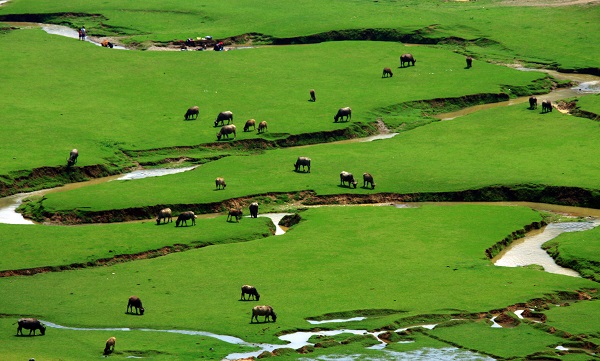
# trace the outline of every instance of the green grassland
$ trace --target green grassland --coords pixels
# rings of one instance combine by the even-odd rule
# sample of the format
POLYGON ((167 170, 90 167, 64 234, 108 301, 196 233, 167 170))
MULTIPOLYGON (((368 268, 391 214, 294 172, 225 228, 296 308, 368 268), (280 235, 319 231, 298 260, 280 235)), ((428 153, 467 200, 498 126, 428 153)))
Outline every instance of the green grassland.
MULTIPOLYGON (((595 283, 588 280, 550 274, 532 269, 492 267, 483 250, 515 230, 540 219, 539 213, 523 207, 479 206, 422 207, 409 209, 355 206, 310 209, 302 213, 303 221, 283 236, 264 238, 250 242, 217 245, 158 258, 82 270, 0 279, 0 288, 9 296, 3 303, 3 313, 11 315, 32 315, 61 325, 75 327, 117 327, 198 330, 237 336, 247 341, 276 342, 275 335, 285 331, 310 328, 304 319, 343 312, 347 315, 361 315, 361 310, 382 310, 355 325, 371 329, 389 325, 405 325, 415 316, 428 320, 435 319, 428 315, 444 315, 483 312, 550 295, 594 287, 595 283), (255 284, 261 292, 261 303, 272 305, 278 314, 277 323, 249 324, 249 311, 254 302, 239 302, 239 286, 245 283, 255 284), (132 294, 142 297, 146 311, 143 317, 123 315, 127 297, 132 294), (43 299, 27 296, 32 294, 43 295, 43 299)), ((49 329, 44 339, 69 337, 54 329, 49 329)), ((234 223, 220 222, 220 229, 240 226, 234 223)), ((548 343, 540 341, 539 346, 529 348, 525 354, 544 347, 548 343)), ((195 232, 202 230, 199 225, 180 231, 195 232)), ((128 345, 123 347, 131 351, 143 346, 128 345)), ((15 339, 11 334, 3 338, 15 339)), ((253 222, 245 219, 240 224, 253 222)))
POLYGON ((409 101, 463 96, 471 94, 509 92, 509 87, 531 87, 530 92, 542 92, 550 86, 548 82, 532 83, 545 77, 542 73, 524 72, 484 63, 465 71, 463 56, 440 49, 428 48, 410 48, 416 57, 421 60, 416 67, 397 69, 394 79, 381 79, 383 66, 399 67, 399 55, 408 50, 403 44, 378 42, 335 42, 306 46, 274 47, 226 52, 152 52, 116 51, 44 33, 40 29, 14 30, 0 37, 4 51, 0 55, 0 66, 7 72, 2 84, 11 92, 4 95, 6 106, 0 117, 5 130, 0 136, 0 147, 7 160, 0 167, 1 174, 44 166, 64 165, 70 149, 78 148, 80 152, 79 166, 102 164, 129 165, 120 150, 142 150, 217 142, 213 120, 220 111, 233 110, 239 140, 262 138, 254 132, 242 132, 246 119, 266 120, 270 125, 266 137, 310 133, 346 128, 350 123, 333 123, 333 117, 339 107, 352 106, 353 122, 370 123, 381 117, 391 126, 412 121, 391 112, 388 107, 409 101), (198 120, 184 122, 183 117, 187 107, 198 104, 201 110, 198 120), (308 89, 316 89, 319 102, 308 102, 308 89), (22 42, 36 42, 39 46, 22 48, 22 42))
POLYGON ((402 133, 391 139, 363 143, 325 144, 301 148, 290 148, 267 151, 261 155, 227 157, 204 165, 192 171, 164 177, 131 181, 115 181, 74 190, 46 195, 41 204, 47 212, 76 209, 96 211, 166 204, 198 204, 216 202, 231 198, 275 192, 289 192, 312 190, 320 195, 345 193, 350 194, 444 192, 458 191, 496 185, 515 185, 520 184, 566 186, 594 189, 600 189, 597 159, 600 159, 598 124, 588 119, 573 117, 555 112, 543 115, 521 104, 480 112, 452 120, 433 123, 425 127, 402 133), (356 190, 340 186, 339 173, 343 170, 352 172, 360 183, 356 190), (298 156, 309 156, 312 160, 311 173, 295 173, 293 165, 298 156), (371 172, 377 184, 376 189, 362 188, 362 172, 371 172), (229 185, 225 191, 215 191, 214 178, 224 176, 229 185), (189 191, 173 192, 173 185, 189 191))
POLYGON ((71 0, 58 3, 49 0, 43 1, 13 0, 0 10, 0 14, 54 14, 67 12, 72 14, 49 17, 49 21, 69 24, 75 28, 85 24, 92 35, 105 36, 124 36, 126 42, 166 41, 211 35, 218 39, 250 33, 257 33, 276 38, 286 38, 325 33, 324 40, 328 38, 327 32, 343 30, 381 29, 380 37, 387 38, 410 33, 414 39, 429 42, 447 38, 468 40, 467 50, 486 58, 490 57, 512 62, 516 59, 566 68, 598 67, 598 52, 590 49, 599 30, 600 6, 538 7, 507 6, 500 0, 483 0, 475 2, 372 1, 353 1, 335 0, 324 2, 316 0, 305 0, 294 2, 265 1, 261 2, 242 0, 223 2, 211 0, 200 3, 180 0, 132 2, 125 3, 115 0, 105 1, 101 4, 71 0))
POLYGON ((225 215, 219 217, 198 219, 195 228, 188 222, 189 227, 175 227, 175 223, 162 224, 158 227, 155 222, 148 222, 107 225, 105 228, 94 225, 71 227, 25 227, 17 225, 0 224, 0 234, 2 234, 2 250, 8 254, 23 254, 23 257, 8 257, 0 258, 0 270, 11 270, 41 267, 53 267, 92 263, 101 259, 110 259, 118 255, 141 254, 145 252, 171 246, 203 247, 211 245, 252 240, 270 235, 269 224, 273 224, 268 218, 259 218, 224 228, 221 223, 227 223, 225 215))
MULTIPOLYGON (((271 236, 273 225, 265 218, 227 222, 224 214, 198 218, 196 226, 156 225, 154 221, 73 226, 0 224, 0 298, 0 360, 88 360, 100 357, 107 337, 117 336, 116 359, 140 357, 150 360, 219 360, 231 353, 253 350, 205 336, 143 331, 139 329, 206 331, 259 343, 282 343, 276 336, 300 330, 351 328, 381 331, 438 322, 439 328, 394 334, 388 351, 401 352, 456 347, 503 359, 590 360, 598 353, 598 230, 562 235, 546 246, 560 264, 579 270, 585 279, 545 273, 539 267, 495 268, 487 258, 484 250, 548 216, 524 207, 470 205, 399 208, 388 206, 331 206, 303 209, 297 203, 303 195, 334 196, 461 192, 496 186, 530 190, 552 187, 589 191, 593 199, 600 191, 598 122, 591 119, 527 109, 524 103, 485 110, 441 122, 431 115, 476 103, 491 102, 499 93, 514 97, 547 93, 557 82, 544 73, 516 71, 498 62, 597 74, 599 63, 600 6, 518 7, 499 0, 457 1, 385 1, 341 0, 288 2, 151 0, 147 1, 12 0, 0 6, 0 22, 23 13, 22 20, 64 24, 76 28, 84 24, 92 36, 110 38, 138 49, 179 39, 208 35, 218 39, 253 33, 256 47, 222 52, 113 50, 55 35, 26 24, 0 24, 0 125, 0 189, 7 194, 144 166, 200 165, 192 171, 169 176, 98 184, 32 198, 23 207, 29 212, 69 217, 95 211, 138 214, 164 206, 202 211, 258 199, 262 212, 283 209, 298 212, 302 219, 282 236, 271 236), (548 317, 542 325, 525 320, 514 328, 492 329, 486 320, 499 310, 534 300, 530 305, 548 317), (44 337, 15 337, 17 318, 34 317, 64 326, 88 328, 126 328, 130 331, 48 329, 44 337), (234 111, 238 140, 216 142, 213 118, 223 110, 234 111), (279 315, 276 323, 250 324, 251 306, 270 303, 279 315), (379 119, 398 136, 372 142, 332 141, 375 133, 379 119), (125 314, 128 296, 140 295, 147 311, 142 317, 125 314), (260 302, 239 302, 241 284, 254 284, 261 293, 260 302), (242 132, 243 123, 250 118, 270 123, 267 133, 242 132), (356 317, 368 317, 357 323, 311 325, 305 320, 356 317), (360 185, 355 189, 339 186, 339 172, 352 171, 360 185), (311 173, 293 172, 293 164, 298 156, 312 157, 311 173), (334 112, 346 105, 354 110, 351 122, 333 123, 334 112), (73 172, 64 169, 70 149, 78 148, 81 154, 73 172), (399 69, 399 54, 414 53, 417 65, 399 69), (201 106, 198 120, 184 121, 183 114, 192 104, 201 106), (375 191, 362 187, 362 172, 371 172, 377 184, 375 191), (31 276, 11 276, 10 270, 45 271, 31 276), (214 178, 225 177, 228 189, 215 191, 214 178), (465 54, 474 55, 474 67, 465 70, 465 54), (393 78, 381 78, 383 66, 394 70, 393 78), (316 89, 317 102, 309 102, 309 89, 316 89), (557 345, 574 349, 560 356, 557 345)), ((278 360, 337 355, 383 356, 381 351, 366 349, 374 339, 342 335, 326 340, 327 347, 305 356, 285 350, 278 360)), ((578 98, 577 107, 597 114, 600 107, 597 94, 578 98)))

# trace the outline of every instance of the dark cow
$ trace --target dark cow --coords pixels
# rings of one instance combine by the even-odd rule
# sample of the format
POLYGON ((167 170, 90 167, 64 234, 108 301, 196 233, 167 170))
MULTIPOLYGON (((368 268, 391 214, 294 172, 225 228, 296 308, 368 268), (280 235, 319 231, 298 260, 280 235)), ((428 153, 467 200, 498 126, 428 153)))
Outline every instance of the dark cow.
POLYGON ((316 100, 315 90, 313 89, 311 89, 309 93, 310 93, 310 101, 315 102, 316 100))
POLYGON ((250 204, 249 209, 251 218, 257 218, 258 214, 259 206, 258 202, 254 202, 250 204))
POLYGON ((139 314, 142 315, 144 314, 145 310, 142 305, 142 302, 139 297, 135 296, 134 296, 129 297, 126 313, 133 313, 134 307, 135 309, 135 314, 138 314, 138 310, 139 310, 139 314))
POLYGON ((535 96, 531 96, 529 99, 529 109, 534 110, 532 109, 537 109, 538 104, 537 102, 537 98, 535 96))
POLYGON ((162 219, 165 222, 163 223, 172 222, 172 212, 170 208, 165 208, 161 210, 160 210, 158 214, 156 219, 157 225, 160 225, 162 219))
POLYGON ((251 126, 255 131, 256 127, 255 119, 250 119, 246 121, 243 131, 246 132, 248 132, 251 126))
POLYGON ((372 175, 369 173, 364 173, 363 176, 363 188, 366 188, 367 184, 370 184, 372 189, 376 188, 375 187, 375 184, 372 175))
POLYGON ((36 333, 36 330, 40 330, 41 334, 41 335, 45 335, 45 333, 46 327, 38 320, 34 318, 22 318, 18 320, 18 322, 17 335, 22 334, 23 336, 22 329, 26 329, 29 330, 29 336, 33 332, 34 337, 36 333))
POLYGON ((214 122, 214 127, 218 126, 219 122, 222 125, 224 125, 224 121, 227 120, 228 122, 227 124, 233 123, 233 113, 230 111, 226 111, 219 113, 217 117, 214 122))
POLYGON ((268 126, 266 121, 261 121, 258 126, 258 133, 262 133, 266 131, 268 126))
POLYGON ((72 149, 69 157, 67 160, 67 167, 70 167, 76 164, 77 163, 78 155, 78 150, 76 149, 72 149))
POLYGON ((352 187, 356 188, 357 186, 357 180, 356 182, 352 174, 353 173, 345 172, 347 171, 342 171, 340 174, 340 181, 342 186, 345 185, 346 181, 348 183, 348 187, 352 187))
POLYGON ((243 285, 241 288, 241 300, 246 300, 245 295, 247 294, 249 295, 249 299, 250 301, 253 297, 257 302, 258 300, 259 302, 260 296, 255 287, 253 286, 247 285, 243 285))
MULTIPOLYGON (((236 137, 236 126, 232 124, 228 125, 226 125, 222 127, 218 133, 216 135, 218 140, 221 140, 222 136, 225 136, 228 140, 230 134, 233 134, 233 139, 237 138, 236 137)), ((260 131, 260 127, 259 125, 259 129, 260 131)))
POLYGON ((409 54, 405 54, 401 55, 400 60, 400 67, 404 67, 406 63, 407 64, 412 64, 412 66, 415 66, 416 60, 413 56, 412 54, 408 53, 409 54))
POLYGON ((473 61, 472 57, 468 56, 467 58, 466 56, 466 68, 471 68, 472 66, 472 61, 473 61))
POLYGON ((393 77, 393 73, 391 69, 389 68, 385 68, 383 69, 382 78, 387 77, 393 77))
POLYGON ((334 121, 337 122, 341 119, 342 121, 345 116, 345 120, 348 121, 352 116, 352 111, 350 107, 342 107, 344 108, 340 108, 337 113, 334 117, 334 121))
POLYGON ((264 322, 267 322, 271 316, 273 322, 276 322, 277 317, 272 307, 270 306, 265 305, 261 306, 255 306, 252 310, 251 324, 255 318, 257 323, 258 321, 259 323, 258 316, 264 316, 264 322))
POLYGON ((185 120, 188 120, 197 119, 199 114, 199 107, 197 106, 192 106, 194 107, 190 107, 186 112, 184 116, 185 120))
POLYGON ((298 157, 298 158, 295 164, 294 163, 295 171, 297 172, 299 171, 301 166, 302 166, 302 170, 304 171, 306 166, 308 168, 307 172, 310 172, 311 166, 311 159, 307 157, 298 157))
POLYGON ((193 211, 185 211, 187 212, 182 212, 178 217, 176 221, 176 226, 177 228, 180 224, 183 226, 184 222, 187 228, 187 220, 191 220, 193 226, 197 225, 196 224, 196 220, 197 216, 195 215, 193 211))
POLYGON ((542 103, 542 113, 551 112, 552 112, 552 105, 550 100, 543 100, 542 103))
POLYGON ((226 187, 226 183, 224 179, 225 178, 219 177, 215 179, 216 188, 219 189, 225 189, 226 187))
POLYGON ((231 221, 234 217, 236 220, 236 222, 240 222, 239 221, 242 217, 243 213, 241 209, 237 209, 234 208, 230 209, 228 214, 227 221, 231 221))

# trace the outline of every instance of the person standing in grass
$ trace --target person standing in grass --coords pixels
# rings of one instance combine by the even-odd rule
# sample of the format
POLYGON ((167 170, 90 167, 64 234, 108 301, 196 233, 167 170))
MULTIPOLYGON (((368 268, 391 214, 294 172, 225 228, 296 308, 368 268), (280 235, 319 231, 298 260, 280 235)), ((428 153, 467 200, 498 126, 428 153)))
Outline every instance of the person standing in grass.
POLYGON ((79 39, 83 41, 84 40, 86 40, 86 30, 84 26, 83 25, 79 31, 79 39))

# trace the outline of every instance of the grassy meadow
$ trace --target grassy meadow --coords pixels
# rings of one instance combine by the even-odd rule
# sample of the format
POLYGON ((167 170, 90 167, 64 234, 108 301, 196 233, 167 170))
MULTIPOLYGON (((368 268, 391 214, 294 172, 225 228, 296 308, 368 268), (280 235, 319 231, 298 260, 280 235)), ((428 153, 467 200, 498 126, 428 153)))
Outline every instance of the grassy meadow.
POLYGON ((348 194, 446 192, 474 189, 495 185, 549 185, 599 189, 600 171, 596 159, 600 159, 598 124, 592 120, 564 115, 557 112, 541 115, 538 110, 531 111, 523 104, 483 111, 448 121, 437 122, 408 132, 404 132, 391 139, 360 143, 330 144, 272 150, 249 156, 231 156, 205 164, 192 171, 158 178, 129 181, 115 181, 64 192, 49 194, 39 201, 46 212, 77 210, 83 212, 171 204, 203 204, 251 195, 275 192, 297 192, 303 190, 313 190, 317 195, 348 194), (343 170, 353 172, 359 184, 356 189, 340 186, 339 173, 343 170), (309 156, 312 160, 310 173, 295 173, 293 165, 298 156, 309 156), (375 189, 363 188, 362 175, 365 171, 372 174, 377 185, 375 189), (217 191, 214 184, 215 177, 224 177, 228 183, 226 190, 217 191), (174 184, 187 191, 173 192, 174 184))
POLYGON ((2 83, 12 91, 5 95, 7 106, 0 116, 6 131, 0 134, 0 148, 8 160, 0 166, 0 174, 40 167, 64 165, 71 148, 80 149, 79 166, 102 164, 130 165, 121 151, 181 147, 217 142, 214 120, 219 111, 231 110, 238 128, 237 139, 277 138, 347 128, 353 123, 371 123, 382 117, 392 127, 415 121, 389 110, 390 106, 414 100, 454 97, 472 94, 510 92, 509 87, 531 87, 530 92, 541 92, 550 87, 549 82, 533 83, 545 77, 542 73, 520 71, 485 63, 468 70, 464 69, 464 59, 461 55, 435 48, 408 48, 399 43, 373 42, 332 42, 307 46, 272 47, 226 52, 158 52, 116 51, 57 36, 51 36, 38 29, 23 29, 0 35, 0 42, 7 51, 0 53, 0 67, 9 74, 2 83), (243 133, 243 124, 251 118, 268 121, 269 128, 265 135, 257 135, 256 131, 243 133), (415 67, 399 69, 399 55, 410 50, 421 62, 415 67), (339 108, 350 105, 353 110, 352 122, 334 122, 333 118, 339 108), (184 121, 185 110, 192 105, 200 105, 199 120, 184 121), (384 66, 395 68, 396 77, 382 80, 381 73, 384 66), (308 90, 315 88, 319 101, 309 102, 308 90), (33 40, 41 46, 22 48, 21 43, 33 40), (47 93, 53 93, 52 101, 47 101, 47 93), (29 149, 25 157, 22 149, 29 149))
MULTIPOLYGON (((100 176, 99 167, 114 173, 142 167, 173 167, 196 164, 195 170, 168 176, 102 183, 30 197, 20 209, 31 215, 54 215, 53 224, 0 225, 0 360, 88 360, 101 357, 106 338, 118 338, 112 359, 185 360, 221 360, 229 354, 257 350, 257 346, 229 344, 206 333, 236 337, 248 343, 285 344, 277 337, 297 331, 348 329, 389 330, 390 342, 383 351, 366 348, 378 342, 371 336, 312 337, 324 347, 308 346, 306 356, 289 349, 270 355, 282 360, 330 359, 337 356, 359 359, 437 358, 438 352, 474 353, 499 360, 534 359, 576 361, 596 359, 600 348, 598 296, 598 229, 559 236, 544 247, 560 264, 580 271, 582 278, 550 274, 537 267, 495 268, 484 251, 544 220, 562 218, 520 206, 458 205, 305 207, 303 193, 324 196, 370 195, 384 199, 388 195, 459 193, 497 186, 517 191, 550 188, 589 195, 595 202, 600 192, 600 135, 597 121, 553 111, 529 110, 525 103, 495 107, 441 122, 433 115, 480 103, 535 94, 540 102, 556 86, 570 86, 542 72, 518 71, 503 63, 598 74, 600 54, 596 38, 600 30, 600 7, 596 3, 568 6, 521 6, 520 0, 420 1, 301 0, 296 2, 150 0, 146 1, 12 0, 0 6, 0 155, 0 192, 10 194, 100 176), (221 209, 251 200, 260 202, 260 212, 290 210, 301 217, 283 236, 272 236, 273 224, 266 218, 228 222, 222 213, 198 217, 196 226, 157 225, 153 220, 67 226, 68 219, 91 212, 138 215, 162 206, 199 211, 221 209), (219 40, 248 34, 251 47, 225 51, 141 51, 151 46, 208 34, 219 40), (13 23, 14 19, 86 27, 91 38, 109 38, 134 50, 110 49, 48 33, 30 23, 13 23), (504 312, 513 318, 515 309, 529 308, 548 317, 542 323, 520 318, 513 327, 492 328, 490 318, 504 312), (66 328, 48 327, 44 337, 15 336, 17 319, 31 316, 66 328), (236 140, 216 142, 215 115, 231 109, 238 130, 236 140), (252 306, 270 304, 278 314, 277 323, 250 323, 252 306), (349 139, 377 133, 382 123, 398 136, 366 143, 349 139), (142 317, 125 313, 128 296, 139 295, 147 311, 142 317), (256 285, 261 301, 240 301, 240 285, 256 285), (269 122, 265 134, 241 131, 246 119, 269 122), (339 172, 352 171, 359 185, 356 189, 340 186, 339 172), (312 158, 311 173, 293 172, 298 155, 312 158), (351 106, 352 121, 333 122, 337 108, 351 106), (73 170, 64 169, 70 149, 79 148, 80 157, 73 170), (306 321, 360 317, 362 321, 313 325, 306 321), (417 65, 400 69, 399 55, 412 52, 417 65), (194 104, 200 107, 199 119, 185 122, 183 113, 194 104), (362 187, 362 172, 373 174, 377 188, 362 187), (435 323, 439 326, 396 333, 399 328, 435 323), (227 189, 215 190, 215 177, 225 177, 227 189), (465 69, 465 54, 474 56, 473 68, 465 69), (382 68, 391 67, 395 76, 382 79, 382 68), (36 275, 16 276, 14 271, 30 269, 36 275), (309 89, 316 89, 317 102, 309 101, 309 89)), ((600 102, 598 94, 578 97, 577 108, 599 114, 600 102)), ((490 192, 488 201, 505 200, 490 192)))
MULTIPOLYGON (((263 238, 255 241, 212 246, 152 259, 88 269, 0 279, 0 289, 11 296, 4 302, 3 313, 9 315, 35 315, 63 326, 90 328, 128 327, 133 328, 197 330, 236 336, 248 342, 276 342, 275 336, 286 330, 311 329, 306 320, 328 314, 345 317, 371 315, 353 327, 378 328, 388 325, 408 326, 417 319, 449 319, 449 315, 482 312, 553 294, 559 290, 566 292, 595 287, 595 283, 584 279, 555 275, 532 269, 493 267, 485 257, 484 250, 513 231, 540 219, 539 213, 523 207, 481 206, 427 206, 401 209, 393 207, 354 206, 310 209, 301 213, 303 221, 283 236, 263 238), (255 284, 261 292, 261 302, 272 305, 278 314, 277 323, 249 324, 250 308, 257 302, 239 302, 239 286, 245 283, 255 284), (143 317, 124 315, 126 300, 131 293, 143 298, 146 311, 143 317), (44 301, 26 295, 32 293, 44 294, 44 301)), ((146 349, 133 337, 122 347, 123 357, 146 349)), ((45 338, 64 337, 61 330, 48 329, 45 338)), ((199 225, 178 232, 210 232, 199 225)), ((526 355, 545 348, 544 344, 521 351, 526 355)), ((220 228, 229 229, 239 225, 219 222, 220 228)), ((10 335, 7 346, 22 339, 10 335)), ((99 350, 90 348, 85 355, 96 355, 99 350)), ((203 349, 207 348, 202 341, 198 341, 203 349)), ((255 221, 244 219, 240 224, 255 221)), ((465 339, 463 345, 472 348, 465 339)))

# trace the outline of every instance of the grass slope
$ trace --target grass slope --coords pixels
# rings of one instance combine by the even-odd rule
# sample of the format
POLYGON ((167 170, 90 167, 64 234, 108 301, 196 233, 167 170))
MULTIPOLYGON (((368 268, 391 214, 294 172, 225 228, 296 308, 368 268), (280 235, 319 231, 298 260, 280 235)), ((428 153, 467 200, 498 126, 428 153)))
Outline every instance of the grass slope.
POLYGON ((11 296, 3 303, 3 312, 12 315, 33 315, 66 326, 194 329, 238 336, 247 341, 275 342, 274 334, 288 330, 311 328, 304 319, 331 313, 363 314, 359 310, 391 310, 369 318, 354 327, 378 328, 408 316, 488 311, 562 291, 571 291, 595 286, 594 282, 523 268, 493 267, 484 256, 484 249, 523 225, 540 220, 539 214, 527 208, 483 206, 424 207, 412 209, 359 207, 312 208, 302 213, 304 220, 284 236, 267 238, 251 242, 219 245, 148 260, 84 270, 0 279, 0 289, 11 296), (277 323, 249 324, 250 308, 257 303, 239 301, 239 287, 245 283, 255 284, 261 293, 260 303, 272 305, 278 313, 277 323), (127 297, 136 293, 143 299, 146 313, 142 318, 123 315, 127 297), (43 300, 28 295, 43 294, 43 300))
POLYGON ((65 12, 103 15, 99 18, 64 16, 51 21, 70 23, 74 28, 85 24, 92 35, 126 35, 126 41, 142 42, 146 40, 165 41, 210 35, 219 38, 249 33, 257 33, 278 37, 292 37, 350 29, 385 29, 403 34, 414 33, 425 39, 453 37, 474 41, 468 50, 486 58, 491 57, 513 62, 514 58, 566 68, 583 67, 598 67, 598 50, 588 47, 595 42, 594 36, 599 30, 600 7, 596 5, 550 7, 508 6, 502 1, 488 0, 473 2, 427 2, 411 0, 374 2, 334 0, 325 1, 307 0, 292 2, 238 0, 225 2, 210 0, 201 3, 179 0, 157 1, 131 1, 126 3, 116 0, 105 1, 101 3, 86 3, 75 0, 57 2, 45 0, 14 0, 0 9, 0 14, 54 13, 65 12), (296 15, 299 10, 303 13, 301 19, 296 15))
POLYGON ((484 111, 449 121, 437 122, 399 135, 391 139, 364 143, 331 144, 267 151, 263 154, 243 157, 228 157, 204 165, 193 171, 165 177, 135 181, 111 182, 60 193, 48 194, 42 204, 49 211, 76 209, 107 210, 149 205, 171 204, 209 203, 236 197, 274 192, 312 190, 319 194, 364 194, 378 192, 404 193, 457 191, 495 185, 537 184, 598 189, 600 151, 596 146, 600 141, 597 123, 587 119, 572 117, 555 112, 543 115, 536 111, 529 111, 524 104, 484 111), (351 189, 339 185, 339 173, 343 170, 352 172, 362 186, 362 172, 371 172, 378 187, 374 190, 361 188, 351 189), (298 156, 312 157, 311 173, 294 173, 293 164, 298 156), (215 191, 214 178, 224 176, 228 183, 226 191, 215 191))
POLYGON ((339 107, 353 107, 353 122, 373 123, 377 117, 385 116, 390 124, 399 123, 392 115, 379 110, 406 101, 482 93, 498 93, 508 86, 540 88, 531 82, 545 77, 542 73, 522 72, 486 63, 465 71, 462 56, 441 49, 415 48, 410 49, 420 61, 416 67, 396 70, 396 78, 381 79, 382 67, 399 67, 399 55, 408 50, 403 44, 370 42, 340 42, 303 46, 274 47, 226 52, 152 52, 116 51, 45 33, 41 30, 29 29, 11 31, 0 36, 0 43, 5 50, 0 55, 0 66, 6 73, 2 83, 12 91, 5 95, 5 107, 0 118, 5 130, 0 136, 0 148, 7 161, 0 163, 0 174, 43 166, 64 165, 70 149, 78 148, 80 152, 79 165, 125 162, 116 156, 123 149, 133 150, 192 145, 216 142, 214 120, 219 111, 232 110, 238 129, 238 139, 257 139, 256 132, 242 133, 244 121, 251 118, 269 123, 267 137, 306 133, 346 128, 351 123, 333 123, 333 117, 339 107), (198 120, 185 122, 183 116, 187 108, 198 104, 201 110, 198 120), (316 89, 318 102, 307 102, 310 88, 316 89), (23 42, 35 42, 39 46, 23 47, 23 42))

